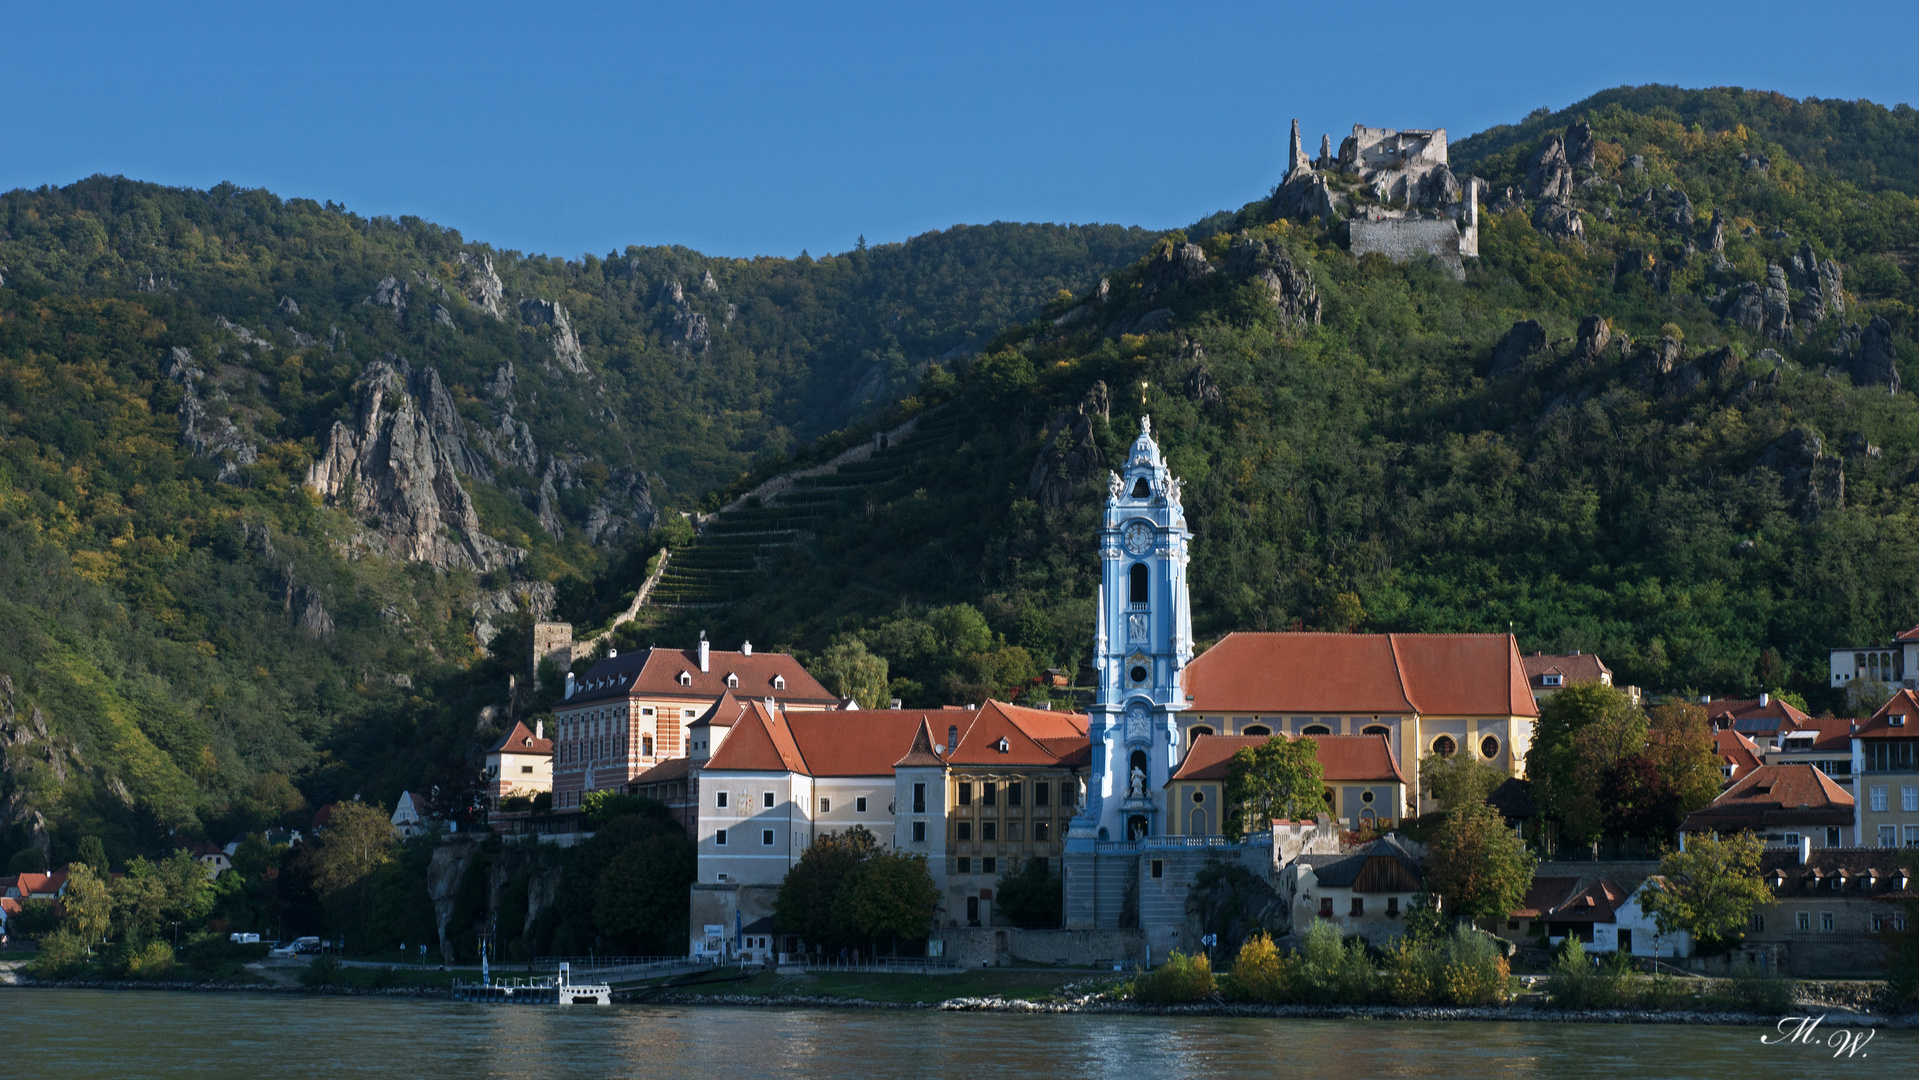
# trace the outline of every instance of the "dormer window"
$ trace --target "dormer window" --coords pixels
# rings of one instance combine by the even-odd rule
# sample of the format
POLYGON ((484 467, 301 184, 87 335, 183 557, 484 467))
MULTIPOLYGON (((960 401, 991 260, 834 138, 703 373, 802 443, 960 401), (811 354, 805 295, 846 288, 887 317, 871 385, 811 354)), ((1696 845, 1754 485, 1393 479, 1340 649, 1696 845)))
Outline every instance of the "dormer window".
POLYGON ((786 682, 783 675, 775 675, 772 681, 772 685, 775 690, 784 690, 786 687, 786 682))
POLYGON ((1542 677, 1542 682, 1543 686, 1556 687, 1563 685, 1563 675, 1555 673, 1547 674, 1542 677))
POLYGON ((1010 749, 1009 741, 1005 737, 1001 737, 995 744, 995 749, 1001 753, 1008 753, 1010 749))
POLYGON ((1888 716, 1888 722, 1889 726, 1898 727, 1904 726, 1906 718, 1904 714, 1893 714, 1888 716))
POLYGON ((679 685, 686 687, 690 686, 692 682, 692 677, 690 672, 683 670, 678 677, 679 685))
POLYGON ((729 673, 726 677, 726 686, 730 688, 737 688, 739 685, 739 680, 737 674, 729 673))

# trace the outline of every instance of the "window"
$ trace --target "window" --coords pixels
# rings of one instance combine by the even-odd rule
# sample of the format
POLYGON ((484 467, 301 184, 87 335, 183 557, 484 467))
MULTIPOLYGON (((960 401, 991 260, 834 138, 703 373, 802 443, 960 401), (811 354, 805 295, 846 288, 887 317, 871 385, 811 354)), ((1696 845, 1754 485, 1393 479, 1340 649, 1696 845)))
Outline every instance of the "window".
POLYGON ((1033 823, 1033 842, 1050 842, 1050 823, 1041 821, 1033 823))
POLYGON ((1150 873, 1152 878, 1159 879, 1163 877, 1164 871, 1164 865, 1163 860, 1155 859, 1150 862, 1150 873))
POLYGON ((1914 826, 1910 825, 1905 827, 1905 846, 1909 848, 1919 848, 1919 826, 1914 826))
POLYGON ((1051 788, 1044 780, 1034 783, 1033 793, 1034 797, 1033 801, 1035 806, 1043 807, 1049 805, 1051 788))
POLYGON ((1842 828, 1837 826, 1827 827, 1826 834, 1826 846, 1830 848, 1834 848, 1842 846, 1842 828))
POLYGON ((716 793, 716 804, 717 808, 727 808, 729 803, 729 793, 725 791, 720 791, 716 793))
POLYGON ((1077 802, 1077 792, 1075 782, 1071 780, 1065 780, 1060 783, 1060 805, 1067 807, 1075 806, 1077 802))
POLYGON ((914 821, 912 824, 912 840, 917 843, 922 843, 926 841, 926 822, 922 821, 914 821))
POLYGON ((684 687, 691 685, 692 679, 690 672, 682 671, 678 677, 679 684, 684 687))
POLYGON ((654 709, 650 707, 640 709, 642 716, 654 716, 654 709))
POLYGON ((1449 736, 1441 735, 1432 742, 1431 747, 1432 752, 1442 757, 1449 757, 1457 752, 1457 743, 1449 736))
POLYGON ((1889 848, 1897 846, 1897 827, 1890 825, 1880 825, 1877 830, 1878 847, 1889 848))
POLYGON ((831 802, 830 798, 824 797, 819 798, 819 809, 821 814, 825 814, 830 813, 831 807, 831 802))
POLYGON ((1269 737, 1271 734, 1271 729, 1264 725, 1252 725, 1244 728, 1242 734, 1246 736, 1261 737, 1269 737))
POLYGON ((1215 734, 1212 728, 1201 725, 1192 727, 1188 729, 1188 738, 1189 748, 1200 736, 1209 736, 1215 734))
POLYGON ((654 739, 650 736, 642 736, 642 752, 643 756, 653 756, 654 752, 654 739))
POLYGON ((1755 933, 1763 933, 1765 930, 1765 918, 1763 913, 1755 913, 1751 915, 1749 922, 1749 931, 1755 933))
POLYGON ((1871 917, 1871 928, 1874 933, 1882 932, 1884 926, 1884 915, 1875 912, 1871 917))
POLYGON ((998 783, 991 781, 982 782, 983 804, 987 806, 996 806, 998 801, 998 783))
POLYGON ((982 841, 991 842, 997 841, 997 822, 988 821, 981 823, 981 837, 982 841))
POLYGON ((867 810, 867 797, 856 797, 855 802, 855 813, 865 813, 867 810))
POLYGON ((1908 813, 1919 812, 1919 785, 1902 785, 1901 790, 1901 810, 1908 813))
POLYGON ((1191 801, 1196 804, 1202 804, 1205 800, 1205 793, 1203 789, 1200 790, 1194 790, 1191 795, 1191 801))
POLYGON ((773 688, 776 690, 784 690, 786 687, 786 682, 783 675, 775 675, 772 681, 773 688))
POLYGON ((970 822, 961 821, 956 824, 956 839, 960 841, 970 841, 972 838, 972 826, 970 822))
POLYGON ((970 781, 961 781, 956 786, 958 798, 958 805, 965 806, 972 804, 972 785, 970 781))
POLYGON ((1783 837, 1783 843, 1789 847, 1795 847, 1799 844, 1800 838, 1800 834, 1793 832, 1786 832, 1783 837))
POLYGON ((1370 725, 1362 729, 1362 735, 1368 735, 1385 736, 1390 737, 1390 729, 1382 725, 1370 725))
POLYGON ((730 688, 737 688, 739 685, 738 675, 730 673, 726 676, 725 683, 730 688))
POLYGON ((530 774, 534 772, 534 767, 530 765, 524 765, 520 767, 521 774, 530 774))
POLYGON ((1017 807, 1022 805, 1024 784, 1018 781, 1009 781, 1006 786, 1007 803, 1008 807, 1017 807))
POLYGON ((1350 915, 1356 917, 1364 915, 1364 898, 1356 896, 1351 899, 1350 911, 1350 915))
POLYGON ((997 872, 997 858, 989 856, 981 858, 981 874, 993 874, 997 872))
POLYGON ((762 805, 766 808, 771 808, 775 806, 775 793, 771 791, 765 791, 762 796, 762 805))
POLYGON ((1301 733, 1304 736, 1324 736, 1332 734, 1326 725, 1318 724, 1313 724, 1304 728, 1301 733))
POLYGON ((727 829, 718 829, 715 834, 715 846, 727 846, 727 829))
POLYGON ((1324 918, 1332 918, 1334 913, 1333 910, 1333 899, 1330 897, 1320 897, 1319 917, 1324 918))
POLYGON ((1132 498, 1147 498, 1150 492, 1147 480, 1143 477, 1135 479, 1131 494, 1132 498))
POLYGON ((1887 788, 1881 785, 1876 785, 1869 788, 1869 807, 1874 812, 1885 812, 1887 808, 1887 788))
POLYGON ((1370 804, 1374 802, 1376 797, 1375 792, 1371 789, 1365 789, 1360 796, 1363 803, 1370 804))
POLYGON ((1832 912, 1827 911, 1820 913, 1820 928, 1821 932, 1832 932, 1834 929, 1834 916, 1832 912))
POLYGON ((962 856, 957 858, 956 862, 957 866, 956 871, 959 874, 971 874, 971 857, 962 856))
POLYGON ((1803 911, 1796 912, 1795 923, 1796 929, 1802 931, 1809 931, 1811 928, 1811 917, 1809 912, 1803 911))
POLYGON ((913 785, 913 792, 912 805, 914 813, 926 813, 926 783, 916 781, 913 785))
POLYGON ((1149 572, 1145 563, 1134 563, 1129 572, 1129 603, 1143 605, 1148 603, 1149 595, 1149 572))
MULTIPOLYGON (((1388 897, 1386 914, 1390 917, 1397 917, 1400 913, 1399 897, 1388 897)), ((1517 929, 1517 927, 1509 922, 1509 929, 1517 929)))
POLYGON ((1480 752, 1483 758, 1493 759, 1498 756, 1500 748, 1499 740, 1492 736, 1486 736, 1480 742, 1480 752))
POLYGON ((1553 674, 1547 674, 1542 677, 1542 685, 1550 687, 1557 687, 1562 685, 1563 680, 1563 676, 1554 672, 1553 674))

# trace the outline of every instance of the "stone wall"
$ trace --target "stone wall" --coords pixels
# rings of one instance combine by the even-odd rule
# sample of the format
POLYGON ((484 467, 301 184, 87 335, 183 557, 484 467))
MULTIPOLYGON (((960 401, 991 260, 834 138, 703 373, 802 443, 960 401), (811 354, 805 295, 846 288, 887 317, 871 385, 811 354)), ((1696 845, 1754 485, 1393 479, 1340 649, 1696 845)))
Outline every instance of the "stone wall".
POLYGON ((537 622, 532 629, 531 676, 538 687, 538 669, 541 662, 550 659, 554 662, 556 670, 562 678, 571 668, 573 649, 573 624, 562 622, 537 622))
MULTIPOLYGON (((1147 963, 1146 935, 1138 930, 1106 929, 1024 930, 1013 928, 950 928, 939 931, 937 939, 943 942, 944 957, 964 968, 1010 965, 1017 962, 1076 967, 1094 967, 1109 970, 1116 964, 1124 970, 1147 963)), ((1163 959, 1164 953, 1155 949, 1156 959, 1163 959)))
MULTIPOLYGON (((1432 255, 1463 281, 1462 237, 1459 227, 1452 219, 1390 218, 1375 220, 1356 218, 1350 222, 1350 251, 1356 257, 1370 253, 1380 253, 1396 263, 1405 263, 1422 256, 1432 255)), ((1475 234, 1473 248, 1477 251, 1475 234)))
POLYGON ((719 884, 697 883, 692 885, 688 928, 689 954, 705 940, 705 926, 712 925, 725 927, 724 936, 729 955, 735 946, 734 930, 774 914, 779 885, 753 884, 719 884))

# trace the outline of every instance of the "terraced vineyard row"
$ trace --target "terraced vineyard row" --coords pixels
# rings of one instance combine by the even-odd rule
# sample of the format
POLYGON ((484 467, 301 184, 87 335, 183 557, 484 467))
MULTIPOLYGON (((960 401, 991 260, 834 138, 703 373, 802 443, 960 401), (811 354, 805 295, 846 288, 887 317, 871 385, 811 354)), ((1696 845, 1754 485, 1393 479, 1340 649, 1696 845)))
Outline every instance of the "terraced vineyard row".
POLYGON ((747 505, 719 512, 702 526, 693 544, 675 554, 649 601, 660 606, 707 606, 727 604, 752 594, 764 585, 763 563, 772 550, 806 541, 819 521, 857 511, 869 490, 905 474, 923 459, 949 450, 962 436, 963 417, 951 410, 924 419, 911 436, 861 461, 847 463, 828 473, 797 478, 791 488, 761 504, 749 499, 747 505))

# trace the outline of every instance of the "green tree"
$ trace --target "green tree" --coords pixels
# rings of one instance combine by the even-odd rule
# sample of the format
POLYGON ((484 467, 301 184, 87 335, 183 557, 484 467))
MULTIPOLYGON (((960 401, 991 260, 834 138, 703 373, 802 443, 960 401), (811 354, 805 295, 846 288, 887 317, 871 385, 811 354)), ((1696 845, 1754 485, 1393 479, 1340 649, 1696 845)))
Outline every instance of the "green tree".
POLYGON ((994 892, 994 914, 1023 929, 1053 929, 1060 926, 1063 913, 1063 882, 1060 876, 1052 873, 1048 858, 1026 858, 1017 872, 1000 877, 994 892))
POLYGON ((103 942, 111 926, 114 907, 112 897, 106 882, 84 863, 71 867, 66 888, 62 898, 63 914, 63 928, 74 934, 90 954, 94 945, 103 942))
POLYGON ((1301 820, 1326 811, 1322 767, 1317 756, 1317 743, 1309 737, 1294 739, 1277 736, 1258 746, 1240 749, 1230 759, 1224 791, 1225 811, 1222 817, 1222 830, 1232 841, 1263 828, 1274 818, 1301 820))
POLYGON ((875 940, 887 939, 896 952, 900 939, 917 939, 926 937, 940 896, 927 868, 925 856, 900 851, 878 851, 864 862, 844 889, 844 899, 852 924, 862 935, 875 940))
POLYGON ((596 887, 594 922, 610 949, 644 955, 667 955, 684 949, 689 889, 697 874, 695 849, 683 832, 667 821, 664 829, 652 829, 628 843, 607 865, 596 887))
POLYGON ((130 938, 143 939, 156 936, 171 923, 196 921, 204 917, 212 908, 211 889, 203 868, 186 851, 177 851, 172 857, 155 862, 137 856, 129 865, 125 874, 110 885, 115 917, 121 931, 130 938))
POLYGON ((1421 788, 1449 812, 1458 807, 1470 808, 1485 804, 1488 797, 1506 778, 1506 773, 1471 754, 1459 753, 1448 755, 1429 753, 1419 762, 1421 788))
POLYGON ((1704 708, 1694 703, 1681 701, 1664 704, 1649 710, 1648 750, 1658 772, 1676 797, 1680 816, 1711 804, 1720 792, 1724 780, 1711 726, 1704 708))
POLYGON ((367 924, 369 883, 374 872, 392 858, 395 845, 389 813, 375 803, 338 802, 314 849, 314 886, 339 930, 362 936, 367 924))
POLYGON ((886 660, 869 652, 863 640, 850 634, 842 634, 822 654, 818 670, 821 681, 841 697, 854 699, 861 709, 883 709, 889 701, 888 664, 886 660))
POLYGON ((1670 852, 1661 861, 1659 875, 1649 880, 1641 895, 1641 907, 1653 917, 1660 934, 1686 932, 1707 951, 1723 948, 1741 939, 1755 909, 1774 900, 1771 891, 1760 875, 1760 861, 1765 844, 1750 832, 1728 837, 1689 836, 1685 850, 1670 852))
POLYGON ((1533 742, 1526 756, 1526 768, 1541 813, 1560 822, 1561 836, 1571 842, 1591 842, 1605 831, 1605 808, 1599 796, 1603 776, 1618 760, 1644 750, 1647 729, 1646 717, 1622 690, 1597 682, 1579 682, 1563 688, 1542 704, 1533 742))
POLYGON ((1502 918, 1520 905, 1530 887, 1537 860, 1514 831, 1506 827, 1498 811, 1483 803, 1451 810, 1428 844, 1426 858, 1426 888, 1439 896, 1456 919, 1502 918))
POLYGON ((775 901, 775 923, 782 932, 798 935, 813 949, 829 953, 854 942, 860 934, 843 903, 843 891, 878 845, 876 837, 866 828, 856 825, 845 831, 816 838, 786 874, 775 901))
POLYGON ((97 836, 89 835, 82 838, 78 846, 76 861, 88 865, 95 873, 104 877, 110 873, 110 867, 103 843, 97 836))

